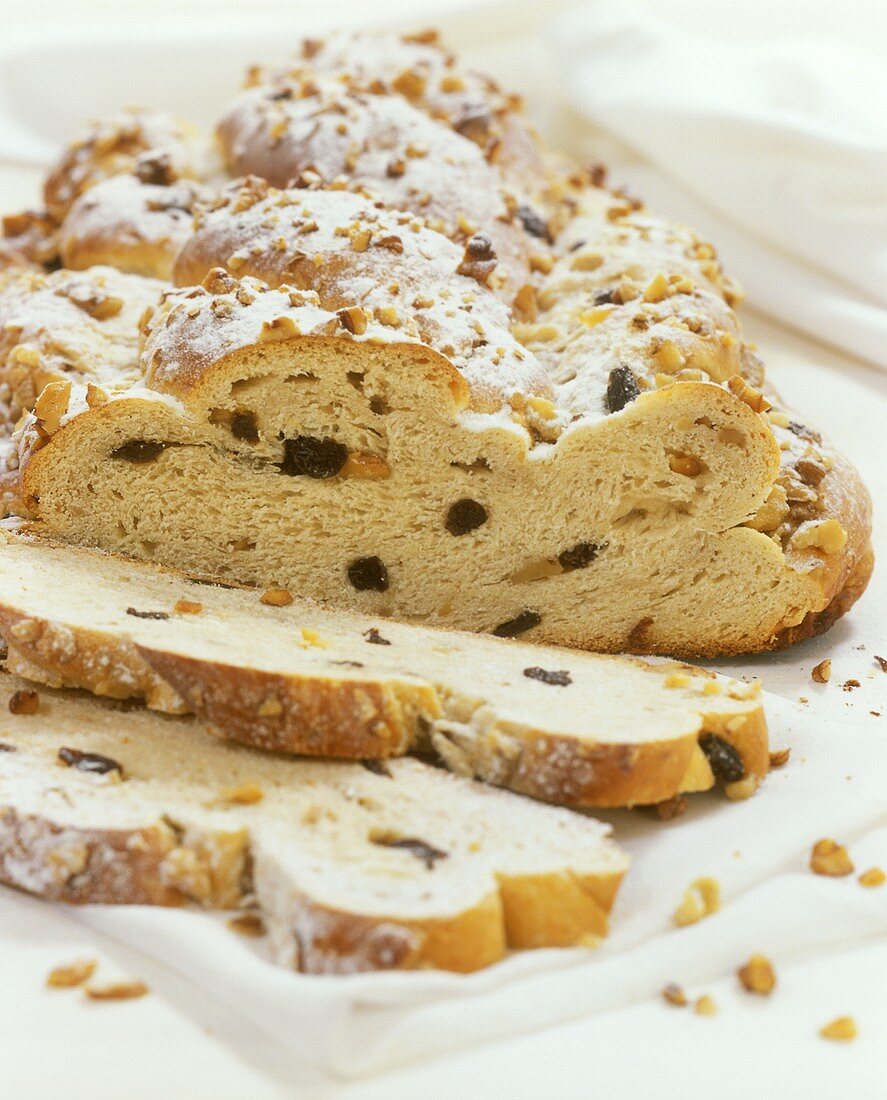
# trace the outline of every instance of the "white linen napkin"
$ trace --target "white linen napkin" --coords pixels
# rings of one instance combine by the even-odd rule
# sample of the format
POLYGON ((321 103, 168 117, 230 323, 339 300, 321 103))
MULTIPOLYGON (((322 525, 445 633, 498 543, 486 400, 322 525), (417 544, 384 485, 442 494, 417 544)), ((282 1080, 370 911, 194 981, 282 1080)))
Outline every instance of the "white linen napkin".
POLYGON ((655 7, 630 0, 592 0, 563 15, 555 27, 556 54, 565 76, 567 101, 579 112, 644 158, 640 166, 619 167, 655 211, 685 220, 712 238, 726 257, 728 269, 744 283, 751 303, 770 315, 887 368, 887 70, 884 54, 887 36, 883 6, 861 2, 842 40, 831 34, 831 22, 817 17, 822 5, 813 3, 788 37, 780 23, 780 6, 715 5, 702 1, 655 7), (773 37, 767 38, 768 17, 775 24, 773 37))
POLYGON ((112 907, 75 910, 75 918, 172 967, 281 1046, 295 1066, 311 1065, 344 1077, 356 1077, 443 1052, 536 1029, 549 1024, 627 1006, 657 994, 668 981, 693 986, 728 976, 753 953, 765 953, 779 966, 829 947, 862 944, 887 934, 887 890, 864 890, 854 877, 825 880, 806 868, 810 850, 817 839, 830 835, 866 850, 887 866, 887 744, 878 720, 813 714, 777 696, 766 695, 773 745, 793 750, 787 767, 772 773, 753 800, 728 804, 719 796, 696 796, 685 816, 665 824, 641 812, 608 814, 633 862, 614 911, 612 934, 598 950, 522 952, 483 972, 468 976, 429 972, 367 974, 343 977, 317 977, 293 974, 271 965, 256 942, 235 936, 220 921, 199 912, 112 907), (723 909, 697 924, 678 930, 671 919, 686 887, 699 876, 714 876, 722 887, 723 909), (852 786, 853 798, 832 798, 835 785, 852 786))

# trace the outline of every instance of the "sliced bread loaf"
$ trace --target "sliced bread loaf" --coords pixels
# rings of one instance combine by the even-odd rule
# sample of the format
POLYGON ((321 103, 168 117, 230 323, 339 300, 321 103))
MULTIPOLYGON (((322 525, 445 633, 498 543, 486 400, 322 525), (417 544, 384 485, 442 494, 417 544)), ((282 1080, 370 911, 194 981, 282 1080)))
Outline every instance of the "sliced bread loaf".
POLYGON ((656 803, 724 781, 730 794, 752 793, 768 768, 767 735, 758 686, 720 679, 701 670, 439 630, 327 610, 282 591, 237 590, 191 580, 181 574, 105 553, 49 544, 7 531, 0 552, 0 631, 8 643, 10 667, 21 675, 56 686, 80 687, 117 698, 142 698, 159 710, 196 712, 219 734, 257 747, 300 754, 379 759, 433 748, 453 770, 548 800, 575 805, 617 806, 656 803))
POLYGON ((575 945, 606 933, 607 917, 628 862, 600 822, 475 784, 409 758, 370 768, 360 764, 298 761, 219 742, 192 719, 166 717, 91 698, 41 689, 38 695, 10 673, 0 670, 0 881, 48 898, 70 902, 174 905, 191 902, 211 908, 233 908, 254 901, 270 934, 276 958, 310 974, 427 966, 467 971, 495 962, 510 948, 575 945))

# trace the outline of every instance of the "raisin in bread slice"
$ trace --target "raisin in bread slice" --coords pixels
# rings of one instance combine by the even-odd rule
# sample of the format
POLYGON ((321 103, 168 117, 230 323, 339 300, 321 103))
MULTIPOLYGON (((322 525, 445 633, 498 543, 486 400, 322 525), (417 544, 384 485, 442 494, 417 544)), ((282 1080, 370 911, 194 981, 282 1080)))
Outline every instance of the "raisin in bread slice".
POLYGON ((41 543, 8 532, 0 553, 0 631, 7 641, 9 667, 25 676, 55 685, 80 687, 119 698, 142 697, 159 710, 195 710, 218 734, 270 750, 356 758, 386 758, 417 750, 434 750, 452 770, 541 798, 570 805, 619 806, 660 802, 722 781, 733 796, 751 795, 768 768, 767 738, 758 685, 720 679, 688 666, 661 665, 426 628, 327 611, 303 599, 287 603, 288 594, 224 589, 121 557, 41 543))
POLYGON ((77 903, 177 905, 190 902, 210 908, 231 908, 254 903, 267 927, 277 961, 308 973, 341 973, 371 969, 435 967, 468 972, 499 960, 509 948, 562 947, 591 941, 607 932, 607 917, 628 862, 600 822, 470 782, 414 760, 399 760, 372 768, 357 764, 296 761, 220 742, 191 719, 165 717, 89 698, 41 689, 39 696, 10 673, 0 670, 0 881, 48 898, 77 903))

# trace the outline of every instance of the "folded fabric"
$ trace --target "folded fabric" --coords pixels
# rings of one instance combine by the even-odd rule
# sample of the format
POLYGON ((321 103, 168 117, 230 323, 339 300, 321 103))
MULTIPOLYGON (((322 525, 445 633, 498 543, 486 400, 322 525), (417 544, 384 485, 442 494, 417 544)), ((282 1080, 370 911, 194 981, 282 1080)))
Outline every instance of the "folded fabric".
POLYGON ((571 105, 597 125, 616 136, 653 165, 628 178, 657 211, 683 218, 715 240, 731 271, 744 282, 752 304, 781 320, 887 368, 887 119, 880 107, 887 99, 887 69, 866 37, 867 19, 860 18, 857 40, 835 41, 815 19, 805 20, 797 38, 748 41, 731 34, 725 17, 717 35, 703 33, 685 5, 652 18, 638 3, 596 0, 566 13, 555 25, 555 41, 571 105))
POLYGON ((199 912, 89 907, 75 911, 78 919, 174 968, 278 1044, 293 1062, 352 1077, 586 1015, 619 1008, 656 995, 668 981, 692 985, 724 978, 755 952, 771 956, 777 965, 804 958, 823 948, 859 944, 887 934, 887 891, 862 889, 853 875, 845 879, 817 878, 806 866, 812 844, 826 836, 861 845, 887 860, 887 799, 882 778, 887 768, 887 743, 874 719, 843 720, 833 712, 816 715, 771 694, 766 699, 774 746, 793 749, 788 766, 773 772, 754 798, 737 804, 700 796, 683 816, 667 824, 639 811, 610 814, 633 863, 615 911, 611 936, 596 950, 526 952, 470 977, 436 972, 358 974, 340 979, 289 974, 265 959, 260 941, 235 938, 220 920, 199 912), (724 905, 720 912, 691 926, 676 929, 672 917, 686 888, 702 875, 719 881, 724 905), (853 798, 830 798, 836 781, 846 784, 852 774, 853 798))

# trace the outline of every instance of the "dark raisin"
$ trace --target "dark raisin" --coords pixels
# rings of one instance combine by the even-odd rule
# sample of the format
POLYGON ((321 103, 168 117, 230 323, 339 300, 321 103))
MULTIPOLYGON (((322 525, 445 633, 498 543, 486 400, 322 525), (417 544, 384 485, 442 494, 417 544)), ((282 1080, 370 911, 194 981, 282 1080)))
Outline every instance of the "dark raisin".
POLYGON ((821 443, 822 439, 821 435, 813 429, 809 428, 798 422, 794 421, 790 421, 788 425, 788 430, 797 436, 810 442, 821 443))
POLYGON ((357 669, 365 667, 361 662, 346 659, 344 660, 331 660, 328 664, 335 666, 353 668, 357 668, 357 669))
POLYGON ((155 460, 163 452, 165 444, 157 441, 141 440, 132 440, 123 444, 112 452, 111 457, 127 461, 134 464, 145 464, 155 460))
POLYGON ((107 774, 114 771, 118 772, 122 779, 123 769, 121 764, 112 758, 96 753, 83 752, 73 748, 61 747, 58 752, 58 757, 61 762, 82 771, 94 774, 107 774))
POLYGON ((434 847, 421 839, 415 838, 395 838, 382 837, 373 839, 373 843, 385 847, 404 850, 423 862, 428 870, 432 870, 436 861, 448 858, 448 853, 434 847))
POLYGON ((536 666, 523 669, 523 675, 528 678, 533 679, 552 686, 567 686, 573 682, 570 673, 565 670, 547 670, 536 666))
POLYGON ((292 99, 293 93, 293 88, 285 87, 268 94, 268 99, 274 102, 279 101, 283 101, 292 99))
POLYGON ((130 615, 137 618, 153 620, 166 620, 170 617, 169 613, 162 611, 141 611, 129 606, 126 610, 126 614, 130 615))
POLYGON ((719 736, 712 734, 706 734, 699 738, 699 743, 708 760, 714 775, 717 779, 725 783, 731 783, 741 780, 745 775, 745 767, 740 755, 733 745, 719 736))
POLYGON ((341 469, 348 457, 348 450, 345 445, 330 438, 321 438, 301 435, 293 439, 284 440, 284 459, 280 466, 282 473, 292 476, 304 475, 314 479, 325 479, 335 476, 341 469))
POLYGON ((500 624, 491 632, 497 637, 512 637, 520 635, 538 625, 541 621, 541 615, 535 611, 525 610, 513 619, 500 624))
POLYGON ((551 240, 550 232, 546 221, 540 214, 531 207, 527 205, 521 205, 517 211, 517 215, 526 231, 531 235, 535 237, 544 239, 550 242, 551 240))
POLYGON ((169 186, 175 182, 176 174, 170 154, 161 152, 157 150, 149 150, 139 155, 136 160, 134 168, 134 173, 139 180, 145 184, 160 186, 169 186))
POLYGON ((565 573, 586 567, 596 559, 602 548, 599 544, 591 542, 581 542, 561 552, 558 556, 558 561, 565 573))
POLYGON ((610 372, 608 380, 606 399, 608 411, 612 413, 618 412, 639 396, 640 391, 635 376, 626 366, 620 366, 615 368, 610 372))
POLYGON ((595 305, 617 304, 616 301, 616 288, 611 288, 596 292, 593 300, 595 305))
POLYGON ((572 253, 584 247, 587 242, 583 239, 579 239, 572 244, 571 244, 567 250, 567 252, 572 253))
POLYGON ((13 752, 17 751, 16 747, 4 742, 0 742, 0 753, 4 753, 13 752))
POLYGON ((390 411, 390 407, 385 399, 377 395, 373 395, 370 399, 369 406, 371 411, 376 415, 385 415, 390 411))
POLYGON ((232 433, 235 438, 251 443, 257 443, 259 438, 255 413, 249 411, 235 412, 232 419, 231 428, 232 433))
POLYGON ((447 513, 445 524, 447 531, 454 536, 460 536, 468 533, 483 525, 489 516, 485 507, 475 500, 468 498, 463 498, 451 505, 447 513))
POLYGON ((371 644, 387 646, 391 645, 392 643, 381 635, 378 629, 374 627, 370 627, 363 635, 366 641, 371 644))
POLYGON ((386 777, 391 777, 391 770, 384 761, 368 759, 360 761, 364 768, 375 774, 386 777))
POLYGON ((389 578, 387 569, 383 562, 376 555, 355 560, 349 565, 347 572, 350 583, 358 591, 370 591, 386 592, 389 587, 389 578))
POLYGON ((37 691, 29 689, 21 689, 13 693, 9 700, 8 707, 10 713, 17 715, 32 715, 37 713, 39 709, 39 696, 37 691))

